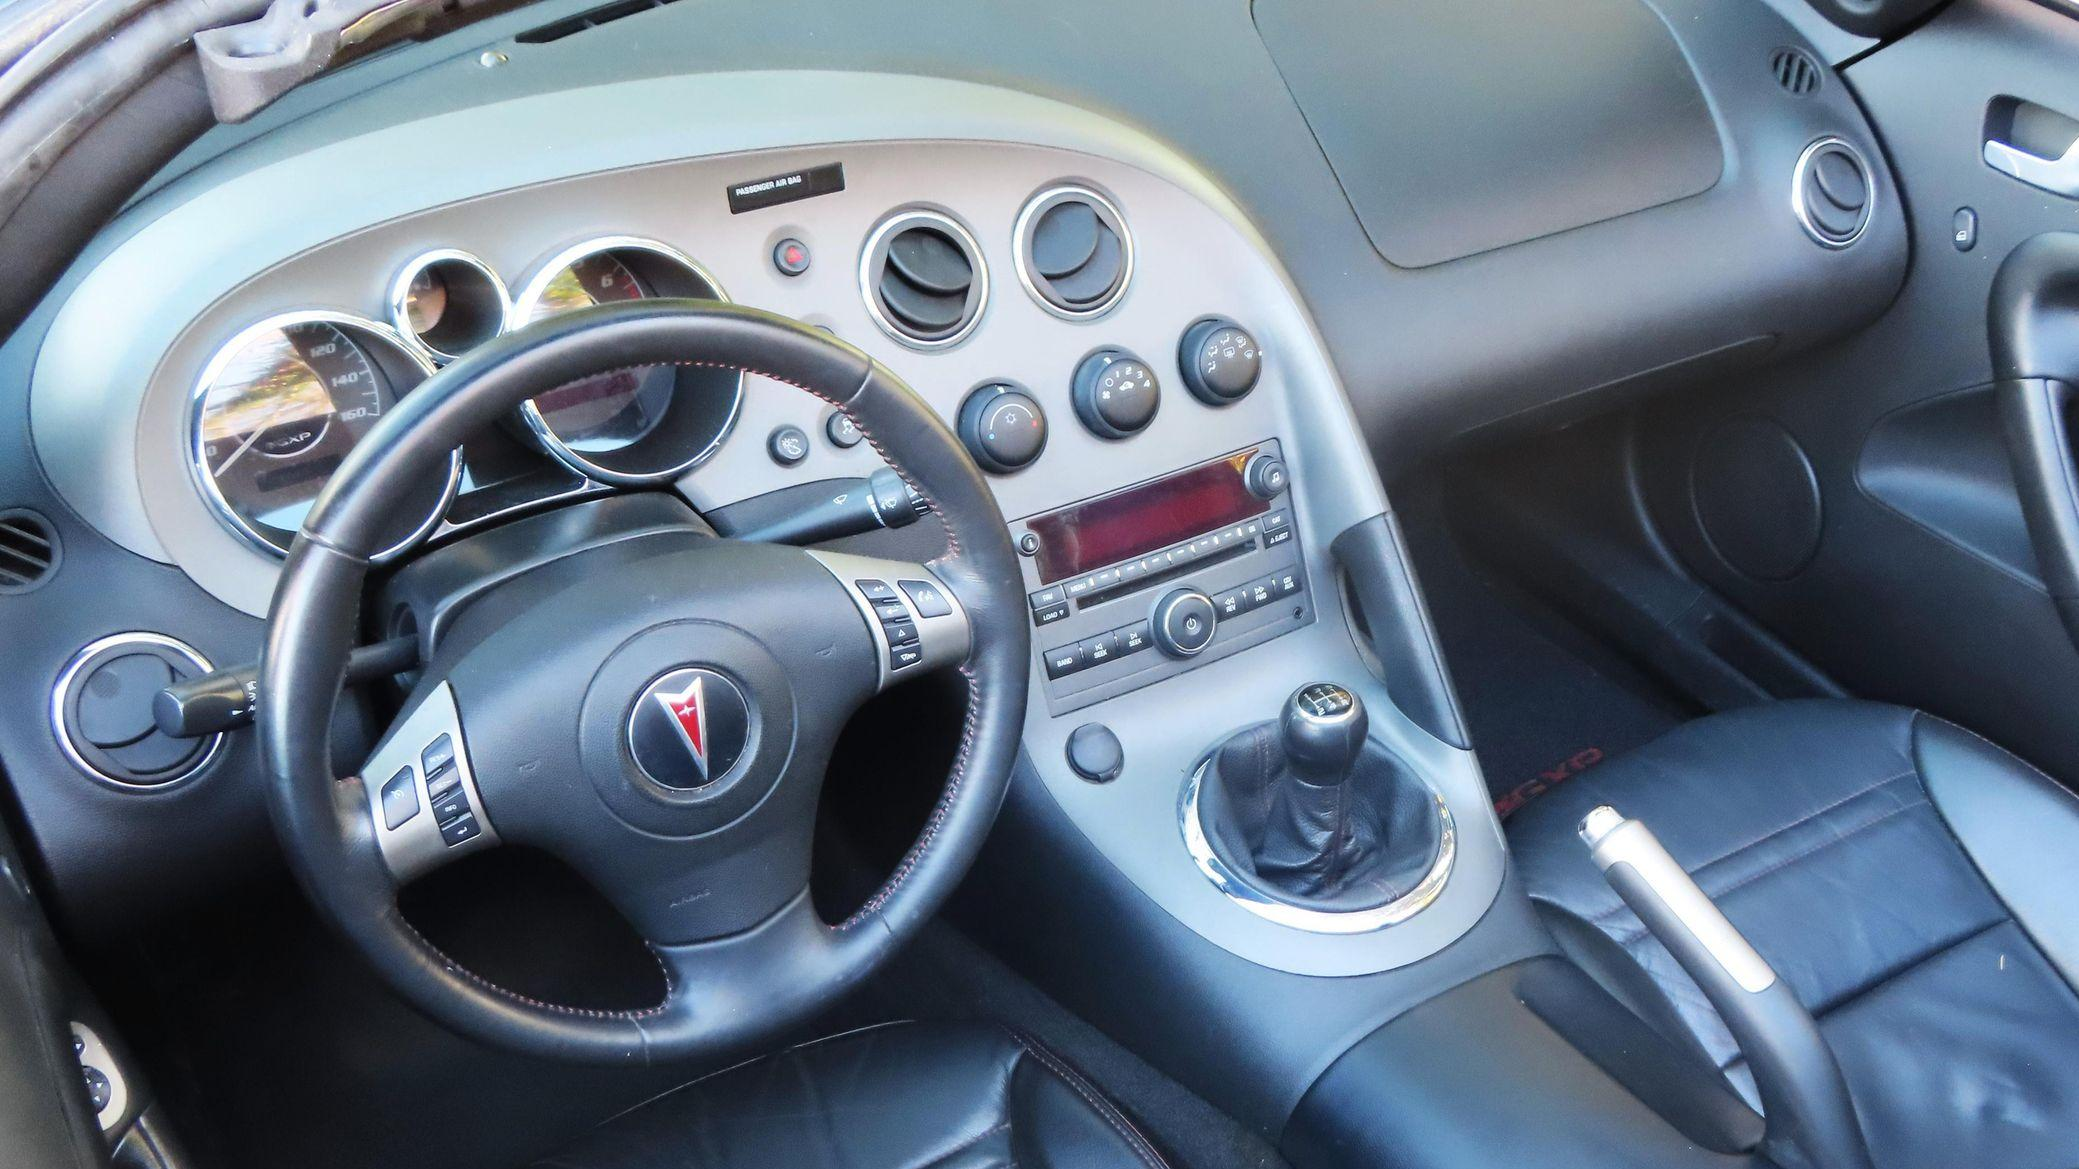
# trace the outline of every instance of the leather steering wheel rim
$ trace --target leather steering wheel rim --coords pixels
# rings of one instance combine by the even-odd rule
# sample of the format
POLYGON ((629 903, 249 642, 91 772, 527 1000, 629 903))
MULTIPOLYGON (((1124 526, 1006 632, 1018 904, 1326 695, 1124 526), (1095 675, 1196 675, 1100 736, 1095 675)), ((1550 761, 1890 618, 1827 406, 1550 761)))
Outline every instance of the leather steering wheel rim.
MULTIPOLYGON (((649 1063, 734 1050, 803 1020, 862 979, 940 908, 973 861, 1002 801, 1020 744, 1030 665, 1018 560, 990 489, 947 426, 899 377, 854 347, 792 320, 751 308, 710 301, 647 300, 575 310, 497 339, 449 365, 407 394, 350 454, 311 512, 285 563, 272 603, 262 662, 259 728, 272 817, 293 870, 323 914, 403 997, 437 1021, 486 1043, 541 1056, 614 1064, 649 1063), (397 909, 396 885, 378 850, 364 779, 333 775, 329 732, 373 554, 382 544, 386 507, 456 446, 546 390, 605 372, 662 363, 731 367, 794 386, 849 413, 869 442, 928 502, 947 529, 947 552, 928 566, 961 604, 970 625, 966 717, 956 763, 920 836, 883 887, 844 923, 824 924, 807 903, 807 892, 750 930, 690 945, 653 948, 666 972, 666 999, 644 1010, 602 1011, 539 1003, 466 971, 420 935, 397 909)), ((744 392, 775 391, 752 380, 744 392)))

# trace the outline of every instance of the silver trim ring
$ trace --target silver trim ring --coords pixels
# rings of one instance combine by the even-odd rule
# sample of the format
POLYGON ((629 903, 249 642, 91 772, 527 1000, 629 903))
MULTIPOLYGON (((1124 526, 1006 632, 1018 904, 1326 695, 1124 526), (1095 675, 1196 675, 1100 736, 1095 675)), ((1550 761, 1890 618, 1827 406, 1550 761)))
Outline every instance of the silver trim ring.
POLYGON ((1044 189, 1030 198, 1017 217, 1013 231, 1014 268, 1021 284, 1038 305, 1053 316, 1072 321, 1092 320, 1111 311, 1125 296, 1135 272, 1135 246, 1133 236, 1122 213, 1114 202, 1088 185, 1064 183, 1044 189), (1104 300, 1086 309, 1071 309, 1058 304, 1041 292, 1031 268, 1031 233, 1040 214, 1071 199, 1082 199, 1092 203, 1121 240, 1122 272, 1118 285, 1104 300))
POLYGON ((102 637, 85 645, 71 657, 61 671, 53 687, 48 709, 51 731, 62 753, 72 764, 90 777, 130 791, 151 792, 166 790, 194 776, 206 768, 222 753, 227 736, 221 732, 210 736, 204 749, 190 765, 164 778, 147 783, 115 776, 102 771, 86 759, 66 733, 64 709, 66 699, 86 662, 107 651, 127 646, 149 646, 171 651, 190 663, 200 675, 214 672, 215 666, 192 646, 166 635, 142 631, 132 631, 102 637))
POLYGON ((989 267, 976 236, 948 213, 925 207, 913 207, 900 210, 882 220, 866 237, 858 265, 859 289, 868 313, 878 328, 898 343, 915 350, 928 352, 946 349, 959 344, 974 332, 987 312, 990 295, 989 267), (877 296, 874 258, 885 255, 885 245, 897 232, 916 224, 928 224, 951 233, 970 259, 975 277, 969 296, 974 306, 965 323, 946 337, 934 339, 918 338, 889 319, 877 296))
MULTIPOLYGON (((657 240, 636 236, 615 235, 591 238, 565 248, 537 266, 519 294, 511 301, 505 331, 514 331, 531 323, 531 315, 553 278, 574 263, 601 253, 634 251, 654 256, 683 268, 709 289, 709 299, 730 303, 728 293, 708 269, 678 249, 657 240)), ((594 481, 620 487, 646 487, 675 481, 709 460, 733 431, 742 413, 744 374, 738 370, 728 419, 711 442, 683 462, 655 472, 629 473, 602 466, 572 449, 552 430, 531 398, 520 406, 518 416, 543 451, 567 469, 594 481)))
MULTIPOLYGON (((322 323, 357 332, 387 346, 420 371, 423 379, 436 373, 435 366, 393 328, 357 314, 320 309, 302 309, 275 314, 243 328, 218 348, 206 365, 190 397, 188 456, 189 473, 220 522, 253 549, 278 560, 287 552, 237 512, 209 472, 203 450, 201 426, 204 405, 213 386, 231 360, 258 335, 302 324, 322 323)), ((461 449, 451 452, 448 480, 438 504, 424 522, 396 544, 371 558, 374 563, 388 562, 434 532, 449 511, 459 491, 463 468, 461 449)), ((399 390, 392 386, 393 398, 402 398, 410 389, 399 390)))
POLYGON ((1855 145, 1840 137, 1829 135, 1815 140, 1804 148, 1795 165, 1791 181, 1790 199, 1792 211, 1800 226, 1810 239, 1829 250, 1843 250, 1858 242, 1867 231, 1877 213, 1878 185, 1876 173, 1863 153, 1855 145), (1862 170, 1867 184, 1867 205, 1855 231, 1844 239, 1834 239, 1823 233, 1812 219, 1805 195, 1806 178, 1819 152, 1830 147, 1839 147, 1851 156, 1862 170))
POLYGON ((411 329, 407 310, 410 286, 419 273, 436 264, 445 263, 462 264, 475 270, 487 279, 497 298, 497 328, 492 337, 506 331, 512 319, 513 301, 505 282, 489 264, 471 253, 456 248, 439 248, 419 254, 400 268, 391 285, 387 305, 392 327, 407 344, 436 365, 441 365, 459 356, 434 347, 411 329))
POLYGON ((1180 825, 1186 849, 1203 875, 1230 900, 1248 912, 1282 926, 1319 934, 1344 935, 1372 932, 1404 922, 1432 904, 1444 889, 1456 860, 1455 822, 1443 797, 1431 793, 1441 825, 1437 859, 1408 893, 1377 907, 1350 911, 1331 911, 1306 908, 1272 898, 1246 881, 1213 850, 1203 823, 1200 790, 1210 759, 1201 762, 1187 779, 1179 800, 1180 825))

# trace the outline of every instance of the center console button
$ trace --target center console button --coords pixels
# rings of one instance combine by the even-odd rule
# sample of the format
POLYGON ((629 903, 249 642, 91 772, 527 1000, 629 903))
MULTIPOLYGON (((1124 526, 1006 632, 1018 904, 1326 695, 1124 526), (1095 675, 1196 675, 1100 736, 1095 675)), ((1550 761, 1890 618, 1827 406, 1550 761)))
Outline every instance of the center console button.
POLYGON ((1115 631, 1118 653, 1123 656, 1138 652, 1149 647, 1152 643, 1151 630, 1148 622, 1144 621, 1122 628, 1115 631))
POLYGON ((1048 625, 1060 620, 1064 619, 1070 615, 1070 608, 1065 601, 1048 607, 1035 609, 1033 615, 1033 620, 1036 627, 1048 625))
POLYGON ((1222 318, 1209 318, 1198 322, 1186 331, 1179 345, 1178 362, 1187 388, 1195 397, 1209 405, 1224 406, 1244 398, 1256 385, 1261 373, 1261 352, 1254 338, 1233 321, 1222 318))
POLYGON ((1156 602, 1151 615, 1151 631, 1156 644, 1169 656, 1181 658, 1195 656, 1210 644, 1219 620, 1213 600, 1201 591, 1184 587, 1166 594, 1156 602))
POLYGON ((1238 617, 1247 607, 1243 589, 1234 589, 1222 592, 1213 597, 1215 607, 1222 618, 1238 617))
POLYGON ((1090 354, 1077 368, 1072 381, 1071 400, 1080 421, 1095 435, 1110 439, 1126 438, 1147 427, 1159 407, 1159 387, 1152 367, 1124 349, 1104 348, 1090 354))
POLYGON ((990 383, 971 392, 960 407, 956 430, 976 462, 988 472, 1003 474, 1017 471, 1037 460, 1047 441, 1047 423, 1038 401, 1022 389, 1003 383, 990 383))
POLYGON ((1118 654, 1115 633, 1107 632, 1079 643, 1078 650, 1083 668, 1091 668, 1113 660, 1118 654))
POLYGON ((1077 644, 1070 644, 1047 650, 1044 657, 1048 678, 1058 679, 1076 672, 1082 666, 1077 644))

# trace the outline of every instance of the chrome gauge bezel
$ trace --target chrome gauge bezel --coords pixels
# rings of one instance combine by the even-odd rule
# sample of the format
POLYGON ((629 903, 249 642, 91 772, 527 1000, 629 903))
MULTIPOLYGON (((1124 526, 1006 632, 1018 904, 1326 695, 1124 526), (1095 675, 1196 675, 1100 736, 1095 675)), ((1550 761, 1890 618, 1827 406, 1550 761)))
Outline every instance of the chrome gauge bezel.
POLYGON ((457 352, 448 352, 433 345, 411 329, 408 310, 410 285, 422 271, 439 264, 459 264, 472 269, 485 278, 495 298, 496 329, 491 336, 495 337, 510 328, 513 320, 513 298, 503 278, 488 263, 472 253, 457 248, 440 248, 418 254, 400 268, 393 279, 386 303, 392 328, 407 345, 436 366, 443 365, 461 355, 457 352))
POLYGON ((1090 186, 1081 183, 1065 182, 1049 186, 1034 194, 1022 207, 1013 227, 1013 255, 1015 272, 1025 291, 1046 312, 1061 319, 1080 322, 1094 320, 1110 312, 1122 301, 1131 285, 1135 273, 1136 251, 1134 237, 1124 215, 1112 199, 1090 186), (1032 238, 1038 217, 1053 207, 1072 199, 1080 199, 1092 203, 1119 237, 1121 248, 1121 275, 1118 285, 1105 299, 1086 309, 1070 309, 1057 304, 1041 292, 1032 269, 1032 238))
MULTIPOLYGON (((202 431, 204 405, 217 380, 241 351, 265 333, 311 323, 329 324, 364 344, 387 346, 397 357, 421 373, 421 381, 437 372, 435 366, 392 327, 357 314, 325 309, 300 309, 271 315, 242 328, 216 349, 194 385, 188 407, 188 464, 190 476, 218 521, 250 548, 279 560, 289 551, 248 519, 231 503, 207 467, 202 431)), ((450 453, 448 476, 437 508, 407 536, 372 559, 379 563, 396 558, 435 531, 458 495, 463 468, 460 448, 450 453)), ((393 396, 399 398, 411 391, 392 387, 393 396)))
MULTIPOLYGON (((726 420, 711 441, 689 457, 656 471, 630 472, 605 466, 568 446, 554 431, 532 399, 523 403, 517 414, 527 431, 544 452, 566 468, 589 479, 614 486, 636 488, 672 483, 711 459, 733 431, 742 414, 744 375, 739 369, 734 379, 733 395, 726 420)), ((601 253, 640 252, 679 267, 709 290, 709 299, 729 303, 731 298, 710 270, 672 245, 644 237, 613 235, 587 239, 557 252, 537 266, 510 305, 506 328, 508 332, 525 327, 551 282, 568 267, 601 253)))

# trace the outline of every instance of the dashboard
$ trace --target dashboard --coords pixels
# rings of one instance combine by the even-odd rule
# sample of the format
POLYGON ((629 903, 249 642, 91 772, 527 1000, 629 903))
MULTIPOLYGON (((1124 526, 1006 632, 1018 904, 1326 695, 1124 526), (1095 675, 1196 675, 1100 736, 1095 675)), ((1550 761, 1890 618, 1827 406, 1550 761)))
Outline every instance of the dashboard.
MULTIPOLYGON (((1847 95, 1832 90, 1783 108, 1765 61, 1794 32, 1761 9, 1693 36, 1689 3, 1593 9, 1650 53, 1682 116, 1660 125, 1649 102, 1628 105, 1623 132, 1671 138, 1686 168, 1641 200, 1619 182, 1588 210, 1515 215, 1546 189, 1521 172, 1458 211, 1464 255, 1392 259, 1392 209, 1356 190, 1367 168, 1390 167, 1407 203, 1449 217, 1458 176, 1414 165, 1416 118, 1394 120, 1393 158, 1310 108, 1329 81, 1300 67, 1318 30, 1270 19, 1281 5, 1086 4, 1076 21, 1009 7, 937 6, 920 41, 916 13, 761 4, 586 6, 554 0, 323 78, 247 127, 220 127, 112 223, 0 356, 27 407, 4 434, 40 476, 31 492, 0 468, 0 509, 26 497, 71 525, 70 551, 104 586, 36 593, 8 694, 51 718, 0 732, 25 819, 72 913, 114 924, 162 873, 237 866, 266 832, 250 735, 162 759, 122 735, 77 750, 85 684, 113 662, 147 681, 252 660, 286 542, 343 455, 422 380, 503 332, 580 303, 657 296, 719 296, 826 328, 901 374, 956 432, 988 475, 1022 558, 1035 647, 1027 751, 1061 811, 1130 882, 1195 932, 1257 963, 1312 974, 1366 973, 1408 964, 1449 945, 1493 902, 1504 854, 1472 755, 1399 712, 1354 617, 1338 537, 1391 512, 1383 483, 1458 434, 1543 418, 1821 340, 1882 308, 1905 262, 1896 194, 1874 170, 1875 211, 1850 248, 1815 246, 1784 197, 1805 148, 1829 134, 1880 158, 1847 95), (1386 939, 1303 939, 1233 909, 1177 842, 1175 785, 1207 743, 1265 716, 1267 697, 1327 675, 1365 680, 1379 738, 1433 782, 1461 828, 1455 872, 1435 905, 1386 939), (1066 763, 1070 737, 1100 721, 1122 740, 1125 775, 1095 782, 1066 763), (151 761, 147 782, 109 778, 118 755, 151 761)), ((465 445, 396 517, 392 558, 452 545, 517 516, 624 491, 674 492, 717 525, 780 497, 901 506, 871 491, 881 460, 841 413, 757 376, 693 366, 619 371, 550 391, 465 445)), ((1456 36, 1450 4, 1405 11, 1409 44, 1456 36)), ((1517 92, 1513 111, 1586 97, 1517 92)), ((1503 58, 1543 48, 1489 33, 1503 58)), ((1495 59, 1484 76, 1536 77, 1495 59)), ((1449 108, 1449 84, 1421 99, 1449 108)))

